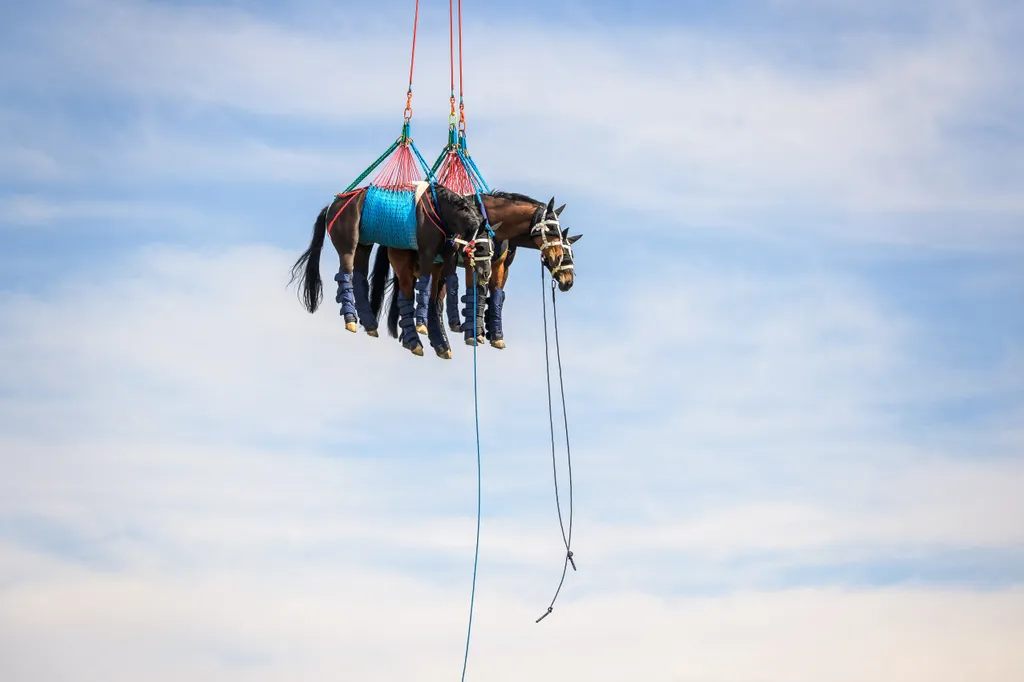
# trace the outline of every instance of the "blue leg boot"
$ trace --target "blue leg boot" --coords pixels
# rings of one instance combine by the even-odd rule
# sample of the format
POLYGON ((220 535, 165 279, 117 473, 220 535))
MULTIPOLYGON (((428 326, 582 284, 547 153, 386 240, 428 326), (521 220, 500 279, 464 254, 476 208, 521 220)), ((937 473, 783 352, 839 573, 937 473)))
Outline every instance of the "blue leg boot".
POLYGON ((457 332, 462 330, 462 324, 458 308, 459 298, 459 274, 448 275, 445 281, 446 291, 446 310, 450 329, 457 332))
POLYGON ((431 274, 420 275, 415 284, 415 294, 416 302, 415 315, 416 331, 421 334, 427 333, 427 310, 428 306, 431 274))
POLYGON ((355 305, 358 314, 359 322, 366 331, 369 336, 378 337, 378 320, 373 314, 369 299, 367 274, 359 271, 353 271, 352 284, 354 293, 355 305))
POLYGON ((443 359, 451 359, 452 355, 446 332, 441 322, 441 314, 442 302, 439 300, 428 305, 427 327, 430 344, 437 356, 443 359))
POLYGON ((347 273, 342 270, 337 273, 334 278, 338 284, 338 288, 336 296, 336 302, 341 304, 341 309, 340 314, 344 316, 346 329, 354 334, 357 330, 356 323, 356 312, 352 281, 352 275, 347 273))
POLYGON ((413 301, 405 297, 404 292, 398 291, 398 304, 400 319, 399 323, 401 328, 400 339, 404 348, 408 349, 416 355, 422 356, 423 352, 422 345, 419 340, 419 336, 415 329, 414 314, 414 305, 413 301))
POLYGON ((505 292, 501 289, 495 289, 488 298, 488 306, 486 318, 487 332, 487 337, 490 341, 491 346, 503 350, 506 346, 503 339, 502 318, 502 309, 505 296, 505 292))
POLYGON ((476 285, 477 306, 475 312, 472 308, 474 296, 471 289, 461 298, 465 306, 463 310, 464 319, 462 329, 466 345, 474 345, 485 342, 485 325, 484 312, 486 304, 487 288, 486 283, 476 285), (474 338, 474 318, 476 322, 476 338, 474 338))

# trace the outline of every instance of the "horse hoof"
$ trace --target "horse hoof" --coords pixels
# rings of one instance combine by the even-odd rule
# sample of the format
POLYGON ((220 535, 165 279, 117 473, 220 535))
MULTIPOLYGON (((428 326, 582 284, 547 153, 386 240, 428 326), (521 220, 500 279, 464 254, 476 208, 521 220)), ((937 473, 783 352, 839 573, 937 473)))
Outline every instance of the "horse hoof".
POLYGON ((345 325, 346 330, 350 332, 355 333, 357 332, 357 327, 356 323, 352 322, 347 322, 345 325))
POLYGON ((379 337, 379 334, 377 329, 371 329, 366 331, 367 335, 375 338, 379 337))
POLYGON ((411 349, 411 351, 414 355, 422 357, 424 354, 423 348, 421 345, 417 345, 417 346, 411 349))
POLYGON ((497 349, 505 349, 506 347, 505 341, 500 339, 491 341, 491 346, 497 349))
POLYGON ((428 334, 428 330, 426 326, 422 324, 418 324, 416 327, 417 334, 426 335, 428 334))
POLYGON ((450 349, 435 348, 435 352, 438 357, 442 359, 452 359, 452 353, 450 349))
POLYGON ((452 323, 448 326, 452 332, 460 332, 462 331, 462 327, 461 323, 457 324, 456 323, 452 323))
POLYGON ((471 337, 472 338, 469 338, 465 339, 465 344, 469 346, 473 346, 477 345, 477 340, 471 337))

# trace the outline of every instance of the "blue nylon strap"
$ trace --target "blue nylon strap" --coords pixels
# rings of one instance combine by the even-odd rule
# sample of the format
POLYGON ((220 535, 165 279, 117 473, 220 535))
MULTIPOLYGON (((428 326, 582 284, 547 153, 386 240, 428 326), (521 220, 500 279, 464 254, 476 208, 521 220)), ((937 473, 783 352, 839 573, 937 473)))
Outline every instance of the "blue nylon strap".
POLYGON ((428 166, 415 144, 410 139, 410 147, 413 150, 423 169, 433 197, 435 205, 438 209, 438 216, 440 219, 440 214, 435 187, 437 180, 433 170, 428 166))
MULTIPOLYGON (((477 469, 477 519, 471 596, 465 653, 461 681, 465 681, 471 637, 476 585, 477 581, 482 511, 481 503, 482 493, 481 450, 479 420, 478 375, 477 366, 477 344, 473 345, 473 372, 474 410, 476 441, 477 469)), ((474 307, 476 306, 477 276, 474 268, 473 285, 474 307)), ((475 318, 473 332, 476 338, 475 318)))
MULTIPOLYGON (((473 185, 478 203, 485 222, 485 226, 489 236, 492 240, 494 237, 494 233, 491 227, 487 213, 481 197, 478 181, 474 174, 470 174, 470 178, 473 185)), ((476 168, 474 163, 471 167, 472 162, 466 156, 461 148, 456 150, 459 157, 465 166, 476 168)))
POLYGON ((420 152, 414 143, 410 139, 410 147, 419 161, 426 176, 427 182, 432 184, 437 181, 431 168, 426 163, 420 152))

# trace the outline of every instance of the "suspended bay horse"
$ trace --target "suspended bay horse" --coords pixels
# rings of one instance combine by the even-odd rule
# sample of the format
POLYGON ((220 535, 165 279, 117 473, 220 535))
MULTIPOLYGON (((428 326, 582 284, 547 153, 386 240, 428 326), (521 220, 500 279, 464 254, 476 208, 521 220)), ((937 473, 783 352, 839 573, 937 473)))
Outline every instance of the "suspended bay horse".
MULTIPOLYGON (((500 251, 504 247, 508 254, 500 261, 492 263, 492 273, 488 284, 489 292, 485 317, 485 336, 494 348, 503 349, 507 346, 504 340, 501 315, 501 305, 504 301, 505 289, 510 268, 519 247, 534 248, 533 244, 520 240, 515 244, 504 242, 495 248, 500 251)), ((560 264, 555 265, 545 255, 541 255, 542 264, 548 269, 561 291, 568 291, 573 285, 575 276, 574 257, 571 245, 581 238, 582 234, 568 236, 568 229, 564 229, 561 234, 563 256, 560 264)), ((444 283, 449 304, 457 297, 458 279, 447 277, 444 283)), ((454 329, 461 329, 457 310, 452 306, 447 311, 450 325, 454 329)))
MULTIPOLYGON (((457 306, 458 298, 458 277, 450 267, 441 278, 440 265, 435 265, 435 286, 431 292, 429 305, 425 314, 434 314, 439 309, 442 293, 447 290, 449 324, 454 331, 463 331, 467 345, 483 343, 488 336, 495 347, 504 348, 501 316, 508 265, 517 247, 537 249, 541 252, 542 261, 555 278, 561 291, 569 291, 575 278, 571 262, 564 265, 563 260, 567 253, 571 256, 570 244, 582 235, 566 240, 558 222, 564 206, 554 209, 554 197, 547 204, 522 194, 496 191, 479 196, 494 231, 494 243, 503 245, 494 255, 491 275, 487 280, 477 277, 477 336, 473 336, 474 324, 470 314, 470 306, 473 301, 473 279, 471 269, 466 272, 467 292, 463 297, 465 320, 460 324, 457 306), (486 303, 489 309, 485 321, 482 303, 486 303)), ((374 266, 371 308, 375 315, 380 310, 390 257, 379 251, 374 266)), ((394 314, 393 300, 389 307, 389 326, 394 314)), ((473 194, 465 197, 475 200, 477 195, 473 194)))
MULTIPOLYGON (((294 264, 291 271, 293 282, 302 272, 301 287, 303 305, 311 314, 317 310, 322 299, 322 285, 319 269, 320 256, 325 237, 328 233, 340 260, 339 272, 335 276, 338 286, 336 302, 340 303, 347 331, 357 332, 356 318, 370 336, 378 336, 378 319, 369 304, 367 272, 371 250, 376 243, 383 250, 390 248, 410 250, 417 255, 412 264, 405 259, 395 264, 400 310, 403 321, 403 345, 418 356, 424 354, 413 325, 413 305, 415 268, 429 276, 436 258, 444 252, 442 259, 454 262, 454 249, 450 245, 473 245, 489 255, 488 240, 475 239, 485 224, 483 216, 473 201, 440 185, 418 182, 394 190, 372 186, 337 195, 332 203, 322 209, 316 220, 310 245, 294 264)), ((480 258, 473 261, 479 277, 490 278, 490 258, 480 258)))

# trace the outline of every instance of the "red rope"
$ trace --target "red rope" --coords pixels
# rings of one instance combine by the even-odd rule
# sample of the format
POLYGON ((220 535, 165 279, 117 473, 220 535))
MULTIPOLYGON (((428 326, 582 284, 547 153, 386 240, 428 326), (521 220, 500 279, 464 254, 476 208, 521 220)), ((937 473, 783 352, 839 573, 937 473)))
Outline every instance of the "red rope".
MULTIPOLYGON (((329 223, 326 228, 327 233, 330 234, 334 224, 348 206, 360 193, 364 191, 362 188, 348 193, 352 195, 348 199, 342 206, 340 210, 336 213, 333 219, 329 223)), ((339 199, 347 195, 345 194, 338 194, 335 199, 339 199)))
MULTIPOLYGON (((462 48, 463 38, 462 23, 461 0, 458 0, 458 14, 459 36, 459 70, 460 74, 459 78, 460 88, 460 101, 462 100, 463 94, 463 65, 462 48)), ((453 84, 453 90, 454 88, 454 82, 453 84)))
POLYGON ((456 193, 465 194, 472 194, 475 190, 467 169, 456 151, 450 151, 446 156, 439 169, 437 175, 439 183, 456 193))
POLYGON ((449 0, 450 18, 449 24, 450 50, 450 68, 451 94, 454 99, 454 86, 455 82, 454 77, 454 30, 453 23, 454 19, 453 0, 449 0))
POLYGON ((398 146, 394 153, 371 182, 372 185, 386 189, 398 190, 405 189, 407 184, 422 179, 412 151, 407 143, 398 146))
POLYGON ((428 218, 441 233, 443 237, 447 238, 447 235, 440 223, 440 219, 435 210, 432 202, 426 200, 425 194, 420 200, 420 202, 424 207, 424 211, 428 218))
POLYGON ((419 0, 416 0, 415 8, 414 25, 410 66, 409 85, 407 95, 407 102, 404 114, 406 122, 411 118, 411 108, 412 88, 414 68, 416 43, 418 23, 418 18, 419 0))

